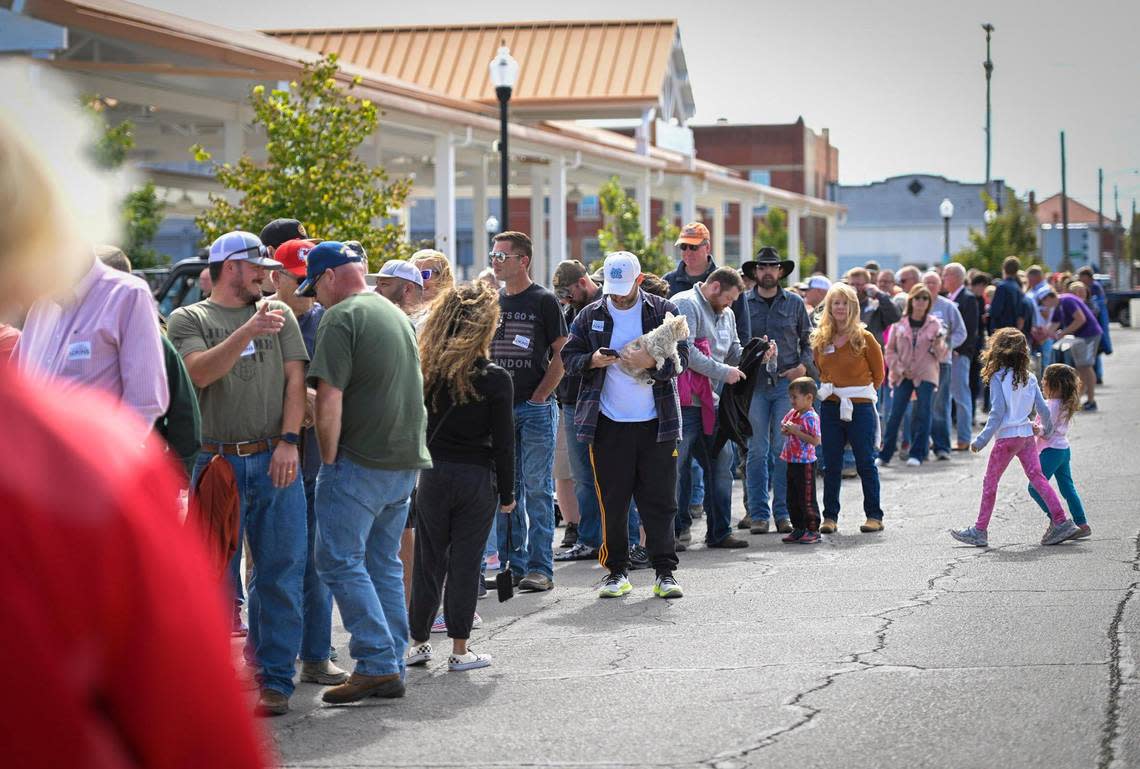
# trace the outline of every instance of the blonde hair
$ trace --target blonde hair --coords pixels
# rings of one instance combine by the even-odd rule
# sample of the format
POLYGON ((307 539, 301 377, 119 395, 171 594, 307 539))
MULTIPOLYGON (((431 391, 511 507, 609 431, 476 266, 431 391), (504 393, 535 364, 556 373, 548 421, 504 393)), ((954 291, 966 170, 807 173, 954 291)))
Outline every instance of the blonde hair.
POLYGON ((422 269, 421 262, 428 268, 439 272, 439 288, 440 293, 449 288, 453 287, 455 283, 453 274, 449 260, 442 252, 432 249, 423 249, 416 252, 411 256, 410 260, 417 269, 422 269))
POLYGON ((921 282, 912 287, 907 296, 904 316, 908 318, 912 317, 913 301, 918 296, 925 295, 928 301, 927 310, 924 319, 930 315, 933 308, 933 297, 932 293, 926 285, 921 282))
POLYGON ((425 396, 429 398, 438 397, 442 388, 446 387, 455 403, 462 404, 479 398, 472 381, 476 371, 476 361, 480 358, 489 358, 489 346, 498 326, 499 316, 498 293, 483 281, 446 288, 435 300, 419 336, 419 344, 425 396))
POLYGON ((828 289, 822 304, 823 309, 818 326, 813 331, 810 338, 812 350, 819 351, 832 344, 837 337, 846 336, 853 352, 861 355, 865 346, 865 340, 862 330, 863 325, 860 319, 860 307, 855 290, 847 284, 835 283, 828 289), (832 300, 845 301, 848 307, 848 316, 843 325, 839 326, 831 311, 832 300))

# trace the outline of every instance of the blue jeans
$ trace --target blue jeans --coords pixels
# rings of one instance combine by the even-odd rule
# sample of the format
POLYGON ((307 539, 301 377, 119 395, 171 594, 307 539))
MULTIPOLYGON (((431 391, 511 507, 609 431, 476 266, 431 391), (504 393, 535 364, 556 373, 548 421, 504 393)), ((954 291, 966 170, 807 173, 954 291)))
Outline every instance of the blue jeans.
MULTIPOLYGON (((723 541, 731 532, 732 452, 727 443, 713 462, 709 462, 713 436, 706 436, 703 432, 701 408, 689 406, 681 409, 683 434, 678 449, 678 468, 686 468, 694 461, 700 466, 705 482, 705 502, 707 526, 706 543, 713 544, 723 541)), ((693 525, 687 502, 691 498, 690 473, 679 472, 678 477, 678 504, 674 530, 678 534, 693 525)))
POLYGON ((705 500, 705 494, 704 471, 701 467, 698 461, 694 459, 691 463, 689 478, 691 492, 684 505, 679 504, 679 508, 681 507, 698 506, 703 504, 705 500))
MULTIPOLYGON (((250 634, 247 640, 247 658, 252 658, 259 667, 258 680, 262 686, 292 695, 295 661, 301 648, 303 617, 302 601, 307 551, 306 507, 303 484, 300 478, 283 489, 275 489, 268 474, 271 451, 248 456, 223 455, 233 469, 240 501, 240 539, 247 538, 255 566, 249 588, 249 616, 250 634)), ((215 455, 203 452, 196 459, 191 488, 206 465, 215 455)), ((229 565, 235 591, 240 584, 240 547, 229 565)), ((328 642, 323 655, 328 656, 328 642)))
POLYGON ((951 452, 950 433, 951 407, 951 363, 940 363, 939 368, 939 379, 934 401, 931 434, 934 452, 951 452))
POLYGON ((892 410, 883 437, 883 446, 880 457, 884 464, 890 461, 896 450, 898 435, 903 418, 910 404, 911 395, 917 390, 918 396, 912 419, 913 433, 911 437, 909 453, 911 457, 920 461, 925 461, 928 453, 928 438, 931 422, 931 405, 934 388, 933 382, 924 381, 915 386, 914 380, 903 378, 894 389, 892 410))
POLYGON ((512 571, 522 576, 534 572, 553 578, 553 542, 554 520, 553 497, 553 464, 556 434, 556 404, 551 400, 539 405, 525 401, 515 406, 516 496, 517 506, 509 516, 513 551, 508 553, 506 548, 507 534, 502 517, 497 522, 500 559, 509 562, 512 571))
POLYGON ((302 661, 317 662, 329 659, 331 644, 331 624, 333 604, 332 594, 317 572, 315 553, 317 527, 315 513, 315 496, 316 478, 304 480, 304 487, 307 510, 308 539, 307 544, 307 557, 303 585, 303 627, 300 657, 302 661))
POLYGON ((882 519, 883 513, 880 504, 880 487, 878 473, 874 463, 875 421, 879 418, 872 403, 855 403, 851 422, 845 422, 840 419, 840 409, 838 401, 827 400, 820 404, 819 414, 821 422, 822 444, 826 461, 824 477, 824 518, 838 520, 840 509, 839 497, 842 478, 842 458, 844 447, 849 443, 855 456, 856 468, 860 476, 864 497, 864 511, 867 518, 882 519))
POLYGON ((970 443, 972 438, 972 426, 973 400, 969 380, 970 358, 959 354, 953 354, 951 367, 950 390, 950 395, 955 407, 955 418, 957 438, 958 443, 970 443))
POLYGON ((316 561, 320 576, 330 588, 350 636, 349 652, 356 662, 355 672, 370 676, 404 674, 404 655, 409 633, 403 578, 403 567, 398 557, 400 542, 408 513, 410 495, 416 481, 416 470, 386 470, 366 468, 340 456, 334 464, 322 466, 318 474, 316 490, 318 532, 316 547, 316 561))
MULTIPOLYGON (((780 432, 781 419, 791 409, 787 379, 780 378, 773 387, 762 381, 757 382, 749 409, 749 420, 753 433, 749 440, 746 470, 746 480, 748 487, 748 514, 753 521, 768 520, 773 513, 776 520, 788 518, 786 499, 786 463, 778 457, 782 449, 783 437, 780 432)), ((841 460, 837 458, 836 465, 838 471, 841 460)))

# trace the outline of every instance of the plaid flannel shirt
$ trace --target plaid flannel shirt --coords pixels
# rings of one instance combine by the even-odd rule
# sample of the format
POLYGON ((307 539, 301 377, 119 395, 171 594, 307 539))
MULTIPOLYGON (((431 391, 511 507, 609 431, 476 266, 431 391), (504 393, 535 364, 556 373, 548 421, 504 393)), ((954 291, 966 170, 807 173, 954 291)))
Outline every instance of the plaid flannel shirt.
MULTIPOLYGON (((575 318, 561 353, 567 376, 581 376, 581 387, 575 410, 574 420, 577 440, 592 444, 600 409, 601 395, 607 369, 589 369, 590 358, 597 349, 610 346, 613 327, 613 320, 604 297, 581 310, 575 318)), ((670 360, 661 369, 655 368, 648 371, 654 381, 652 386, 658 421, 658 442, 679 441, 682 435, 679 399, 676 386, 676 378, 688 364, 688 342, 682 339, 676 348, 682 365, 678 370, 670 360)), ((678 308, 670 301, 641 291, 643 334, 663 324, 667 312, 680 315, 678 308)))

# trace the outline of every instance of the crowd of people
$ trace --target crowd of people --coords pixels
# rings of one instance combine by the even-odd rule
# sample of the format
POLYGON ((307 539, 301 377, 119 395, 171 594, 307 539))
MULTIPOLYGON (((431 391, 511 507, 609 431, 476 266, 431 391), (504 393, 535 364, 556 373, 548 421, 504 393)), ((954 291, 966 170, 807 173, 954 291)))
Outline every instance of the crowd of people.
POLYGON ((1071 281, 1008 257, 1000 281, 953 263, 931 269, 857 267, 834 284, 821 274, 784 288, 795 262, 766 247, 736 269, 714 263, 708 228, 696 221, 681 228, 677 269, 661 277, 643 273, 636 254, 611 252, 595 274, 573 259, 556 266, 552 290, 532 281, 533 243, 522 231, 495 234, 486 269, 472 282, 457 283, 446 254, 427 249, 367 273, 368 256, 359 242, 313 239, 297 219, 281 217, 254 233, 233 230, 213 240, 202 280, 209 297, 160 319, 147 288, 118 248, 97 248, 72 288, 31 303, 20 331, 3 329, 16 368, 33 378, 111 394, 137 444, 155 435, 189 491, 188 516, 231 595, 232 633, 246 637, 244 658, 259 689, 258 713, 285 714, 297 679, 322 686, 327 704, 405 696, 406 668, 433 660, 432 632, 450 637, 449 671, 488 667, 492 658, 469 647, 479 601, 493 586, 501 596, 554 589, 554 562, 597 561, 605 569, 598 596, 612 599, 632 592, 631 571, 653 569, 652 594, 670 600, 684 596, 676 573, 702 517, 706 548, 746 549, 750 534, 780 533, 787 544, 812 544, 839 530, 843 477, 861 479, 864 534, 885 530, 879 475, 901 453, 910 468, 994 443, 974 526, 951 532, 958 541, 984 547, 998 479, 1016 456, 1050 522, 1043 545, 1091 533, 1069 467, 1068 424, 1078 411, 1095 411, 1101 355, 1111 352, 1103 293, 1088 269, 1071 281), (348 632, 353 672, 338 667, 331 637, 334 600, 348 632), (735 477, 743 479, 744 513, 734 522, 732 494, 735 477), (1071 520, 1047 480, 1054 475, 1072 514, 1071 520), (558 516, 567 524, 559 549, 553 544, 558 516), (978 413, 988 413, 985 428, 973 438, 978 413), (816 474, 823 475, 823 508, 817 503, 816 474))

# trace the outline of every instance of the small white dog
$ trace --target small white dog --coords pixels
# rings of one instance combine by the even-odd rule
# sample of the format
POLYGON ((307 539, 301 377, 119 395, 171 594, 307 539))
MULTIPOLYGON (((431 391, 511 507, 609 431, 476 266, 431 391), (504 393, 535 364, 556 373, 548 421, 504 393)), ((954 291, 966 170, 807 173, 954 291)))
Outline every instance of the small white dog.
MULTIPOLYGON (((658 368, 662 367, 667 359, 672 359, 675 367, 679 372, 681 364, 677 349, 678 342, 688 338, 689 329, 684 315, 675 315, 667 312, 664 321, 661 325, 624 346, 620 352, 643 350, 653 357, 658 368)), ((626 374, 639 381, 647 384, 653 381, 645 369, 634 368, 623 361, 617 364, 626 374)))

